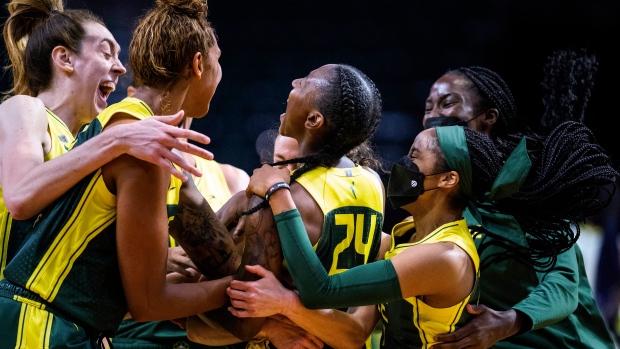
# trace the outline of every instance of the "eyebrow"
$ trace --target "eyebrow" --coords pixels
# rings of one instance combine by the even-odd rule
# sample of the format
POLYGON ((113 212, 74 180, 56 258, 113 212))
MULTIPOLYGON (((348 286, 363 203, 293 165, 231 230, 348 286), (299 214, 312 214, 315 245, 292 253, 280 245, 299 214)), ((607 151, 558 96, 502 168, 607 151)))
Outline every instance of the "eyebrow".
POLYGON ((103 41, 101 42, 107 42, 109 44, 110 48, 114 49, 116 53, 117 51, 119 54, 121 50, 119 45, 118 47, 112 40, 105 38, 101 40, 103 41))

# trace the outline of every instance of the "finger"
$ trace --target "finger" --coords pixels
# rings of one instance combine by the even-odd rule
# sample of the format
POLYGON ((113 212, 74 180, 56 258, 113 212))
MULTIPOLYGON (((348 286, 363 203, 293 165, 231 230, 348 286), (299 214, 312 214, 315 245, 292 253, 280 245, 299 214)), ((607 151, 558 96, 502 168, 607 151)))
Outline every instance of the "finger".
POLYGON ((241 281, 237 280, 232 280, 230 284, 229 283, 229 288, 232 290, 236 290, 240 292, 246 292, 249 290, 250 286, 250 282, 241 281))
POLYGON ((250 317, 245 310, 239 309, 237 309, 233 307, 228 307, 228 311, 232 314, 237 317, 242 318, 250 317))
POLYGON ((480 314, 485 311, 485 307, 481 305, 477 305, 469 304, 466 307, 468 313, 476 315, 480 314))
POLYGON ((260 265, 246 265, 246 270, 261 277, 262 278, 269 276, 269 274, 272 274, 272 272, 266 269, 260 265))
POLYGON ((246 292, 237 290, 233 288, 229 287, 228 287, 226 291, 227 294, 231 300, 247 300, 246 292))
POLYGON ((210 137, 206 135, 196 131, 178 128, 175 129, 168 132, 168 133, 176 138, 183 138, 194 141, 204 144, 209 144, 211 141, 210 137))
POLYGON ((203 158, 207 160, 211 160, 214 158, 214 154, 211 152, 201 147, 181 141, 180 142, 180 146, 176 149, 178 149, 186 153, 203 158))
POLYGON ((449 343, 456 342, 468 337, 471 333, 471 327, 466 326, 454 332, 436 335, 434 338, 436 342, 447 342, 449 343))
POLYGON ((151 117, 161 122, 174 126, 178 125, 182 120, 183 118, 184 112, 185 111, 181 110, 176 113, 171 115, 159 116, 158 116, 151 117))
POLYGON ((180 274, 184 276, 184 277, 191 278, 195 276, 193 272, 187 270, 181 266, 176 264, 174 265, 169 266, 170 271, 179 273, 180 274))

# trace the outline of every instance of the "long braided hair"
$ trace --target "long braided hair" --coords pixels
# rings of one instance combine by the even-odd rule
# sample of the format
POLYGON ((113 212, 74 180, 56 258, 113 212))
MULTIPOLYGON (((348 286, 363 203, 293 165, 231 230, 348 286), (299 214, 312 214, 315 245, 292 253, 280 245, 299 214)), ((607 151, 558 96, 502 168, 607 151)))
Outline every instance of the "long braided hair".
MULTIPOLYGON (((324 115, 328 131, 326 137, 327 142, 315 153, 307 156, 274 163, 269 165, 284 165, 292 163, 299 163, 304 164, 291 175, 291 181, 295 180, 305 173, 319 166, 332 167, 336 165, 340 159, 353 149, 370 138, 376 130, 381 117, 382 101, 380 93, 372 80, 359 70, 349 65, 339 64, 334 66, 333 72, 327 84, 322 87, 314 106, 324 115)), ((267 206, 268 202, 264 201, 249 210, 241 213, 240 215, 249 215, 267 206)))
POLYGON ((558 255, 570 249, 579 237, 579 222, 599 212, 608 205, 615 191, 615 181, 618 176, 612 165, 609 157, 586 126, 573 120, 581 121, 593 87, 592 78, 598 66, 594 57, 583 51, 578 52, 572 51, 557 51, 549 59, 545 69, 546 74, 543 83, 545 112, 541 123, 548 128, 554 127, 547 136, 533 132, 527 126, 519 127, 514 123, 527 124, 515 113, 509 112, 517 108, 509 108, 508 118, 515 122, 501 122, 505 116, 502 112, 510 103, 514 103, 507 85, 498 83, 499 75, 490 74, 488 70, 461 68, 477 89, 485 103, 502 101, 496 105, 492 105, 500 110, 500 127, 495 132, 494 142, 503 160, 509 155, 523 137, 527 138, 528 150, 533 166, 519 192, 497 203, 495 208, 500 212, 513 215, 525 233, 529 246, 527 250, 513 246, 506 239, 488 232, 496 238, 490 243, 505 246, 506 253, 489 257, 483 264, 492 263, 499 259, 515 258, 539 270, 548 270, 554 267, 558 255), (488 92, 491 86, 503 86, 505 91, 488 92))

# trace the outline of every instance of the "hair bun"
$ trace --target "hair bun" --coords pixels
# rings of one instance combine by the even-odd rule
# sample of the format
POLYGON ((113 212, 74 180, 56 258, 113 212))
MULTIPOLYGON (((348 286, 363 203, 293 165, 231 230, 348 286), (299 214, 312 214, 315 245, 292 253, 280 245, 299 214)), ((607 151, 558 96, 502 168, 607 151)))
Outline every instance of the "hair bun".
POLYGON ((157 6, 160 8, 168 8, 170 11, 179 13, 190 17, 199 18, 206 18, 208 10, 207 0, 157 0, 157 6))

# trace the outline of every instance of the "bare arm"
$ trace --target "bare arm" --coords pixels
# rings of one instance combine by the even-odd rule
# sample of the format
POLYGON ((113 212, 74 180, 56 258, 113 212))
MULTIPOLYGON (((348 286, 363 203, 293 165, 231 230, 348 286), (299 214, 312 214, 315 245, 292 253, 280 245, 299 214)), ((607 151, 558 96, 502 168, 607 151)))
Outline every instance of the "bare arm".
POLYGON ((117 193, 117 248, 122 281, 130 312, 136 321, 147 321, 176 319, 211 310, 221 306, 227 301, 225 290, 231 278, 194 283, 172 284, 166 283, 166 260, 168 244, 168 225, 165 201, 171 175, 156 166, 142 161, 130 156, 123 155, 104 167, 103 174, 109 189, 117 193))
POLYGON ((245 191, 249 183, 249 175, 245 171, 241 169, 228 164, 219 164, 227 183, 230 193, 233 194, 237 193, 241 191, 245 191))
POLYGON ((360 348, 368 338, 375 327, 378 320, 378 313, 375 306, 352 308, 350 313, 334 309, 311 310, 304 307, 296 292, 285 288, 271 272, 259 266, 247 266, 246 268, 262 278, 257 281, 244 283, 233 281, 227 292, 231 299, 233 307, 228 308, 232 314, 240 317, 269 316, 280 314, 284 315, 297 325, 317 337, 330 346, 340 348, 360 348))
POLYGON ((69 152, 44 163, 44 156, 49 151, 50 141, 46 112, 43 104, 39 99, 26 96, 15 96, 0 104, 0 180, 6 205, 13 218, 22 220, 32 217, 63 194, 85 176, 124 153, 157 164, 180 178, 186 177, 171 166, 171 160, 192 173, 200 175, 198 171, 169 149, 173 147, 204 157, 212 158, 212 154, 200 148, 174 138, 183 136, 204 143, 209 143, 209 138, 193 131, 179 129, 170 125, 181 119, 182 115, 152 118, 135 123, 117 126, 89 140, 69 152))

